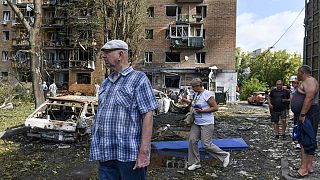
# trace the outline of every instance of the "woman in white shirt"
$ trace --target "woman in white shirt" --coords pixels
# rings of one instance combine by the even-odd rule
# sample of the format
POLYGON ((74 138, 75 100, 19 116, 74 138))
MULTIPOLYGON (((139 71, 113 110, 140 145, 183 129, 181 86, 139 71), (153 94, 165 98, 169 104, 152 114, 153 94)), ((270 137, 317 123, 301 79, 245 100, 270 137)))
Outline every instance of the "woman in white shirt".
POLYGON ((224 151, 214 144, 212 142, 214 127, 214 112, 218 110, 218 106, 215 100, 213 93, 209 91, 204 89, 202 82, 200 78, 196 78, 192 80, 191 85, 194 92, 193 99, 192 101, 189 101, 194 109, 194 122, 191 127, 189 139, 188 160, 189 165, 188 170, 194 170, 201 167, 200 160, 200 156, 198 146, 198 141, 201 139, 203 147, 210 155, 219 160, 223 162, 223 167, 226 167, 229 163, 230 153, 224 151))

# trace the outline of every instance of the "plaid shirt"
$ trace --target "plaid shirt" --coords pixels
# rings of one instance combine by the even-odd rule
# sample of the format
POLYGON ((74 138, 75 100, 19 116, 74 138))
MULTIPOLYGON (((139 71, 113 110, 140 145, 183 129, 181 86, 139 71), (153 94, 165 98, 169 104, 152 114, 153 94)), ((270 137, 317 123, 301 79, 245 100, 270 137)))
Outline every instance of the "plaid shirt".
POLYGON ((135 161, 138 157, 141 140, 143 119, 142 115, 157 108, 158 104, 155 97, 150 83, 147 77, 144 73, 134 70, 131 66, 119 74, 119 78, 115 81, 113 79, 114 73, 108 76, 108 78, 104 80, 99 90, 99 103, 95 121, 92 132, 92 140, 90 150, 90 160, 98 160, 102 161, 117 160, 124 162, 135 161))

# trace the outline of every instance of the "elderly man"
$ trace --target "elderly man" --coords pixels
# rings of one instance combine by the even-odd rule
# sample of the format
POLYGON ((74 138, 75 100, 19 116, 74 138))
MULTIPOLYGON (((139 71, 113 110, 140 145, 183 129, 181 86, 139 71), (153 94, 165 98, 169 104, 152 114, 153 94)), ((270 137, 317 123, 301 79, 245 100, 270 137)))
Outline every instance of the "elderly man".
POLYGON ((289 175, 295 178, 302 178, 306 176, 310 173, 314 173, 315 169, 312 163, 317 145, 316 137, 318 128, 319 118, 319 85, 317 80, 311 76, 311 67, 304 65, 298 69, 298 80, 301 82, 296 91, 292 95, 291 105, 291 109, 295 115, 295 118, 297 118, 297 121, 301 123, 303 128, 303 133, 308 134, 300 137, 299 141, 301 148, 301 164, 299 170, 294 172, 289 173, 289 175), (305 143, 307 139, 309 142, 305 143))
POLYGON ((118 179, 129 180, 140 179, 138 180, 146 179, 146 168, 150 162, 150 147, 153 123, 153 112, 158 106, 156 99, 153 93, 151 85, 146 75, 142 72, 137 71, 129 66, 128 57, 128 46, 124 41, 118 40, 113 40, 108 42, 101 48, 106 66, 114 71, 102 82, 99 92, 98 98, 99 104, 95 122, 92 133, 92 139, 90 151, 90 160, 99 160, 99 179, 118 179))

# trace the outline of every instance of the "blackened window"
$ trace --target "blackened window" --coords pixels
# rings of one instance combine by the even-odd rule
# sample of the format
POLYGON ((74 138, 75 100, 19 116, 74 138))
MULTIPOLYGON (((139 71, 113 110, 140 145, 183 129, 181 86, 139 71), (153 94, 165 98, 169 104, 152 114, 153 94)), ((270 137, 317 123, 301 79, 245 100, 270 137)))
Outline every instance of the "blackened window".
POLYGON ((154 7, 149 7, 147 10, 148 17, 154 17, 154 7))
POLYGON ((9 31, 3 31, 3 35, 2 39, 5 41, 8 41, 9 39, 9 31))
POLYGON ((205 52, 199 52, 197 53, 196 54, 196 63, 199 63, 204 64, 205 62, 205 52))
POLYGON ((168 88, 179 88, 180 80, 180 76, 178 75, 174 76, 165 76, 165 86, 168 88))
POLYGON ((166 52, 166 62, 180 62, 180 52, 166 52))
POLYGON ((176 15, 181 14, 181 7, 179 6, 166 6, 166 15, 169 16, 178 16, 176 15))
POLYGON ((153 52, 145 52, 145 56, 144 59, 146 63, 151 63, 152 61, 153 56, 152 58, 153 55, 153 52))
POLYGON ((80 84, 90 84, 91 82, 91 74, 89 73, 78 73, 77 76, 77 83, 80 84))
POLYGON ((145 39, 153 39, 153 29, 146 29, 145 32, 145 39))

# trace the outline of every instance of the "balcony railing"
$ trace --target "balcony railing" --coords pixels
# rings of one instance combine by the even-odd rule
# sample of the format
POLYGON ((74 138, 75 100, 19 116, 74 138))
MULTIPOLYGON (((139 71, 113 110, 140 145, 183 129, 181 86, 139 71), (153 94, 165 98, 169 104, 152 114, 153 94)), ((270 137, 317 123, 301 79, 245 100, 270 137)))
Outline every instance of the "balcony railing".
POLYGON ((202 17, 201 15, 195 15, 197 14, 192 15, 188 14, 178 14, 177 19, 176 21, 180 23, 201 23, 203 18, 202 17))
POLYGON ((203 48, 204 46, 204 41, 203 37, 181 37, 177 38, 171 38, 171 47, 176 48, 203 48))
POLYGON ((13 44, 11 45, 16 46, 29 46, 30 44, 28 40, 19 38, 15 38, 14 40, 13 38, 13 44))

